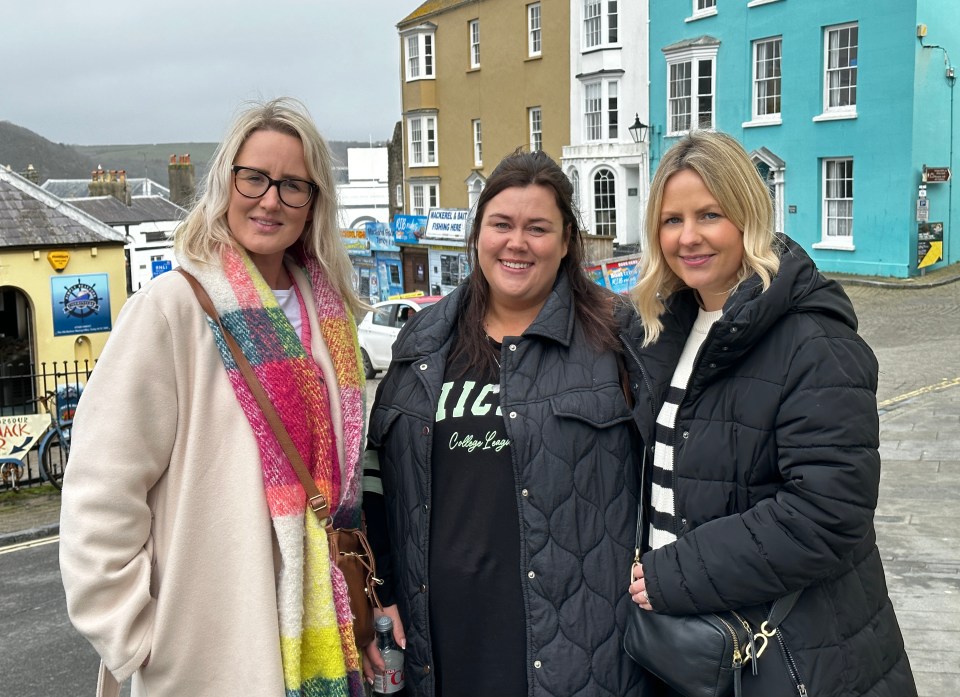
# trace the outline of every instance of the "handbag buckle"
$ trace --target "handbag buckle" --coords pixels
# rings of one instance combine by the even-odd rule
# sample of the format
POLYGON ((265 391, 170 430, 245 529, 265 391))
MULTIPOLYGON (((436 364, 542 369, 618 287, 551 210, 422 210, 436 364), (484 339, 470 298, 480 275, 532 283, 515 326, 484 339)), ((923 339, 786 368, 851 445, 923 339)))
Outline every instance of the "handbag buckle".
POLYGON ((749 643, 745 648, 746 657, 745 657, 743 662, 746 663, 752 658, 758 659, 766 649, 768 644, 768 636, 760 632, 759 632, 754 635, 754 642, 749 643), (760 647, 756 649, 756 657, 753 654, 755 642, 760 647))
POLYGON ((329 506, 325 496, 321 493, 320 493, 308 498, 308 504, 317 517, 321 522, 321 526, 324 527, 329 523, 329 506))

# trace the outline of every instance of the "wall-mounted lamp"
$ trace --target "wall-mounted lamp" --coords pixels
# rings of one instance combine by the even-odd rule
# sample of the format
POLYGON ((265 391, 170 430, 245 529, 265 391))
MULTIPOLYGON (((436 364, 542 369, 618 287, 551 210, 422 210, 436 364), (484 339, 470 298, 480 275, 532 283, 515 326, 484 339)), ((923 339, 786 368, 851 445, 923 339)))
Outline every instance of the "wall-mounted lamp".
POLYGON ((629 131, 634 143, 641 143, 645 141, 648 126, 640 121, 638 114, 635 114, 635 120, 632 126, 627 129, 629 131))

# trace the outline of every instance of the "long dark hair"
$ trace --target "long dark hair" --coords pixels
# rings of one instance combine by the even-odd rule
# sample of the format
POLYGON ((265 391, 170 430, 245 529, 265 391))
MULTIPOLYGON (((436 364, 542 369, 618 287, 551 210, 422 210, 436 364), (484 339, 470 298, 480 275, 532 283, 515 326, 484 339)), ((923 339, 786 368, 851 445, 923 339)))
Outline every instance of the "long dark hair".
POLYGON ((471 272, 466 282, 466 296, 463 310, 458 317, 458 337, 450 360, 464 356, 463 365, 476 366, 496 374, 496 362, 499 357, 486 336, 484 325, 490 294, 489 284, 479 265, 478 240, 485 209, 488 202, 506 189, 536 185, 552 190, 563 219, 564 234, 568 243, 568 251, 561 261, 558 274, 567 274, 577 319, 585 337, 598 351, 619 350, 614 312, 614 297, 610 292, 600 287, 587 276, 583 268, 585 253, 579 219, 574 206, 572 184, 555 161, 542 151, 526 152, 518 149, 499 163, 492 173, 478 199, 467 244, 471 272))

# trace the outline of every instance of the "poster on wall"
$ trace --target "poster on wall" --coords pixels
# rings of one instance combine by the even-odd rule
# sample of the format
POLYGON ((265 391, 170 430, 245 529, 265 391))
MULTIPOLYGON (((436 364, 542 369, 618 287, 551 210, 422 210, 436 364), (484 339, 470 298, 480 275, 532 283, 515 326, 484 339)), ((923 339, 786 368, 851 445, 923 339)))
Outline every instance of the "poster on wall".
POLYGON ((59 336, 105 332, 109 332, 112 328, 109 294, 108 273, 100 274, 66 275, 51 276, 51 295, 54 335, 59 336))
POLYGON ((395 215, 392 225, 394 233, 394 239, 396 243, 416 244, 422 239, 425 233, 428 219, 427 216, 407 215, 395 215))

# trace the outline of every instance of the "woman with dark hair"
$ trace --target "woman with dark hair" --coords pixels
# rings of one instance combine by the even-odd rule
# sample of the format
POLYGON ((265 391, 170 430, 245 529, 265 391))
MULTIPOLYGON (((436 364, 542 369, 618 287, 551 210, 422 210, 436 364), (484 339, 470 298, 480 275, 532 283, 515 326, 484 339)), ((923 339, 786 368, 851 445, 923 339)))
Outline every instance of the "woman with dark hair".
POLYGON ((364 501, 372 539, 389 533, 389 552, 377 556, 386 580, 380 595, 398 603, 387 611, 403 620, 397 638, 406 640, 406 680, 415 695, 475 697, 575 694, 632 696, 644 694, 643 673, 626 658, 620 646, 629 598, 623 591, 633 554, 637 464, 630 413, 621 385, 613 295, 591 282, 582 269, 584 250, 569 181, 554 161, 542 152, 516 152, 497 165, 480 196, 468 242, 472 273, 462 287, 409 321, 393 346, 393 363, 379 387, 371 418, 364 501))
MULTIPOLYGON (((650 186, 642 279, 632 294, 638 313, 628 330, 626 359, 635 392, 635 413, 647 454, 645 548, 628 590, 644 614, 690 615, 733 610, 759 629, 777 599, 800 593, 795 605, 773 634, 757 635, 757 658, 741 671, 743 696, 911 697, 916 689, 893 607, 889 599, 873 521, 880 479, 879 432, 876 399, 878 364, 871 350, 859 335, 853 306, 838 282, 825 278, 797 243, 775 232, 770 193, 741 144, 723 132, 695 131, 681 139, 664 155, 650 186)), ((677 656, 677 664, 692 673, 699 667, 677 656)))

